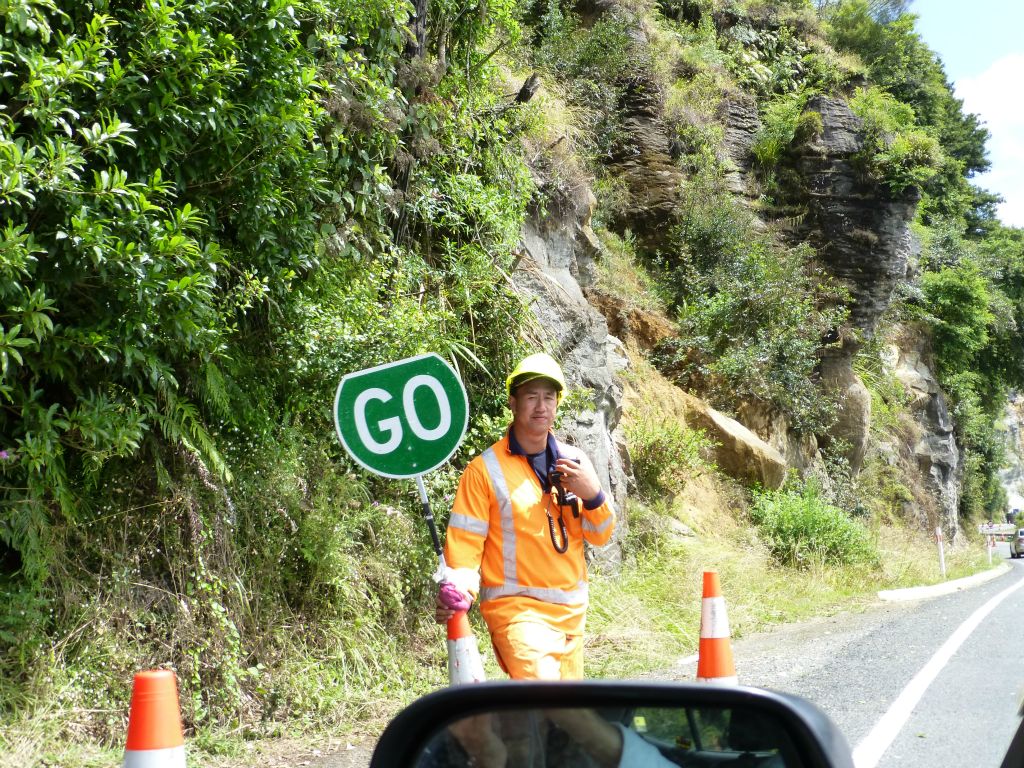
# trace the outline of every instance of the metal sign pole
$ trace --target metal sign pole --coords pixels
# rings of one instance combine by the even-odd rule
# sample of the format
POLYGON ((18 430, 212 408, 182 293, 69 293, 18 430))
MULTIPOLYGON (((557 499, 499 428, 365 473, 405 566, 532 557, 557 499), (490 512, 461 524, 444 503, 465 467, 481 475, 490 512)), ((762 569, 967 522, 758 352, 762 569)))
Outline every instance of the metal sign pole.
POLYGON ((425 487, 422 475, 417 475, 415 479, 419 493, 424 517, 429 529, 435 554, 441 557, 442 551, 437 530, 425 487))

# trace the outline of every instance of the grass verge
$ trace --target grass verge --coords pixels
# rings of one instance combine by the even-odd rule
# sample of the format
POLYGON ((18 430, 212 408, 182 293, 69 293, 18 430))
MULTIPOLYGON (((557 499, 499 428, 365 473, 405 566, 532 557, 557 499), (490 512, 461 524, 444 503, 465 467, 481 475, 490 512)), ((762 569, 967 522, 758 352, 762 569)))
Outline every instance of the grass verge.
MULTIPOLYGON (((771 626, 844 611, 862 610, 877 600, 878 590, 941 583, 937 547, 929 537, 904 528, 883 525, 872 532, 881 555, 881 567, 852 566, 801 570, 774 565, 765 549, 749 534, 737 532, 742 527, 732 524, 725 534, 667 540, 623 566, 620 576, 595 576, 592 582, 587 651, 587 674, 594 677, 627 678, 655 673, 671 666, 679 658, 695 653, 698 647, 703 570, 718 570, 728 609, 733 638, 768 630, 771 626)), ((975 542, 946 548, 947 580, 986 570, 989 566, 983 544, 975 542)))

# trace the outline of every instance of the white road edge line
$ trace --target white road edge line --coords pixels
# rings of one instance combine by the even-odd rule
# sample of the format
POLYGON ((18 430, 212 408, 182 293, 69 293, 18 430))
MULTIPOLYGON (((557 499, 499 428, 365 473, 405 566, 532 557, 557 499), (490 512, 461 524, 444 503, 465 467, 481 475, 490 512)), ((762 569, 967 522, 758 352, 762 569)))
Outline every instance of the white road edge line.
POLYGON ((854 768, 874 768, 908 720, 913 710, 927 689, 950 659, 990 612, 1014 592, 1024 586, 1024 579, 999 593, 978 609, 962 623, 907 685, 874 727, 853 751, 854 768))

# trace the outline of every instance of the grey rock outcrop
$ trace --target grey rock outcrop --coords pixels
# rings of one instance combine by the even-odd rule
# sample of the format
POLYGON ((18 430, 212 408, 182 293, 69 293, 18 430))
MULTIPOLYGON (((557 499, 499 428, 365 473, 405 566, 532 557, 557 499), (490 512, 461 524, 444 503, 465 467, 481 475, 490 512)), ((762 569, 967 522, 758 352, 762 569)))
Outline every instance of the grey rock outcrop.
POLYGON ((844 455, 855 473, 861 468, 867 448, 871 415, 871 394, 853 370, 851 356, 823 354, 819 368, 823 387, 835 397, 838 404, 838 410, 835 422, 829 430, 828 440, 840 440, 848 446, 844 455))
MULTIPOLYGON (((633 71, 621 73, 623 92, 621 97, 618 135, 606 164, 609 172, 626 186, 629 201, 616 226, 621 229, 629 228, 644 246, 654 248, 663 244, 670 224, 674 221, 684 175, 672 157, 672 142, 664 117, 664 97, 659 82, 654 73, 641 66, 633 71)), ((637 17, 630 29, 630 35, 639 50, 651 44, 642 22, 637 17)), ((595 17, 607 12, 613 3, 590 3, 594 8, 595 17)))
POLYGON ((679 392, 685 403, 687 426, 696 429, 702 429, 715 445, 714 450, 715 463, 722 472, 746 484, 759 484, 765 488, 774 489, 781 487, 785 480, 787 468, 786 460, 778 451, 741 423, 721 413, 703 401, 685 392, 679 392))
POLYGON ((850 324, 868 337, 872 335, 879 317, 889 305, 897 282, 905 277, 912 244, 909 226, 915 214, 919 193, 911 187, 904 196, 893 196, 882 186, 864 181, 852 165, 853 156, 863 148, 860 120, 843 100, 818 96, 809 101, 806 109, 821 114, 822 132, 806 145, 798 161, 807 188, 808 198, 807 232, 818 253, 819 260, 829 273, 851 291, 850 324))
POLYGON ((747 179, 752 169, 753 157, 751 151, 761 126, 756 100, 751 96, 738 93, 723 100, 718 109, 718 118, 724 125, 722 149, 734 169, 727 173, 725 180, 728 188, 733 194, 744 195, 749 193, 747 179))
POLYGON ((822 464, 817 439, 812 433, 798 433, 792 429, 788 418, 777 409, 760 402, 747 401, 740 404, 737 410, 737 419, 783 456, 788 467, 796 469, 802 474, 822 464))
POLYGON ((913 446, 913 454, 929 495, 937 502, 942 520, 928 520, 929 525, 940 524, 951 540, 956 541, 960 536, 959 517, 958 512, 961 492, 963 469, 961 451, 954 436, 954 424, 948 408, 946 399, 928 362, 920 338, 908 334, 900 343, 889 346, 885 354, 884 361, 911 396, 910 409, 920 429, 913 446))
POLYGON ((1007 443, 1006 467, 999 471, 999 478, 1007 492, 1009 512, 1024 510, 1024 427, 1024 397, 1019 392, 1011 396, 1004 415, 1000 422, 1000 426, 1005 432, 1007 443))
POLYGON ((674 218, 683 176, 670 154, 670 140, 662 119, 662 98, 652 78, 641 75, 630 85, 624 102, 623 137, 611 161, 612 170, 627 186, 630 196, 630 204, 627 214, 628 224, 642 242, 650 246, 656 246, 662 242, 669 222, 674 218))
MULTIPOLYGON (((889 305, 897 282, 905 277, 913 243, 909 227, 920 195, 912 189, 902 196, 893 196, 886 188, 863 179, 854 166, 854 156, 863 149, 862 123, 843 100, 818 96, 808 102, 806 109, 820 114, 822 131, 804 146, 798 164, 806 185, 807 198, 806 235, 817 251, 819 264, 849 292, 849 324, 863 338, 871 338, 881 315, 889 305)), ((870 416, 870 397, 852 369, 852 359, 859 346, 851 333, 841 333, 841 344, 821 350, 822 385, 838 399, 839 413, 836 435, 850 445, 846 456, 854 473, 859 471, 867 445, 870 416)))

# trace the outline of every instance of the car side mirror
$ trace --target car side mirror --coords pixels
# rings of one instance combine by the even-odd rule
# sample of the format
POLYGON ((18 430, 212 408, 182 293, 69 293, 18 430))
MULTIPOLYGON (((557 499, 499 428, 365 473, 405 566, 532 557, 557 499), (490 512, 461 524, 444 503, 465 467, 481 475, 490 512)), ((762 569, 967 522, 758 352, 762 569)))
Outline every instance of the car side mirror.
POLYGON ((844 736, 822 711, 808 701, 791 695, 740 686, 594 681, 566 682, 514 682, 479 683, 450 688, 422 697, 397 715, 385 729, 371 759, 370 768, 559 768, 671 768, 675 766, 733 766, 737 768, 853 768, 851 753, 844 736))

